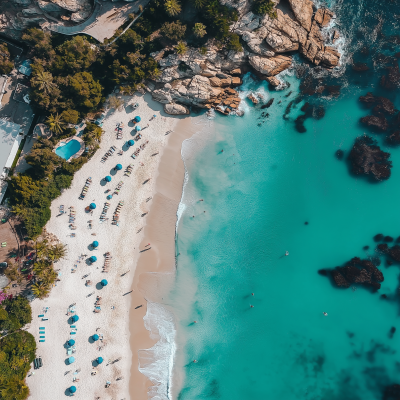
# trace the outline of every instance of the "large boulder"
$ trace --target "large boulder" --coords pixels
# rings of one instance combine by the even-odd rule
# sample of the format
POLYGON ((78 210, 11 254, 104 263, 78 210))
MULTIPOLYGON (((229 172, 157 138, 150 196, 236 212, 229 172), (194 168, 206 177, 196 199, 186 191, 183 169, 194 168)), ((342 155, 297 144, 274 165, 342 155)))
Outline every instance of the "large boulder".
POLYGON ((312 18, 313 14, 313 2, 310 0, 289 0, 290 5, 296 18, 299 22, 302 27, 308 31, 311 29, 312 18))
POLYGON ((280 55, 274 57, 268 58, 253 54, 249 56, 249 61, 252 66, 259 72, 265 75, 270 76, 274 76, 285 70, 290 67, 292 61, 291 57, 280 55))
POLYGON ((329 24, 331 20, 334 16, 333 12, 326 8, 321 8, 317 10, 314 16, 314 20, 320 25, 323 27, 325 27, 329 24))
POLYGON ((389 126, 388 121, 382 116, 377 116, 373 115, 371 116, 367 116, 360 119, 360 122, 365 125, 375 130, 383 132, 387 131, 387 130, 389 126))
POLYGON ((190 113, 189 109, 186 107, 185 106, 173 103, 169 103, 164 105, 164 110, 167 114, 174 115, 186 115, 190 113))

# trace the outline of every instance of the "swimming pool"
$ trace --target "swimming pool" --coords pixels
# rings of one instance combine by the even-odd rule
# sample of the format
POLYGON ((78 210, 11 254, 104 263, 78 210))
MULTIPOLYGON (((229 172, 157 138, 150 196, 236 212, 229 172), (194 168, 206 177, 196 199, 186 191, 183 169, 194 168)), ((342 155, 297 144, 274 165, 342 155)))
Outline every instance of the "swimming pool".
POLYGON ((60 143, 59 147, 56 148, 55 153, 59 156, 67 160, 79 151, 81 146, 80 142, 74 139, 73 139, 68 142, 69 143, 62 142, 60 143))

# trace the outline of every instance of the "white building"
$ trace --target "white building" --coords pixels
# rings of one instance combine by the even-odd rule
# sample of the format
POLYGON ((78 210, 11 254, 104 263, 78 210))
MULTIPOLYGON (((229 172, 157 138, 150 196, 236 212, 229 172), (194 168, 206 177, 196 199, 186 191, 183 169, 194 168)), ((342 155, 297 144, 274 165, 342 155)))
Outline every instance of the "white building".
POLYGON ((7 187, 7 183, 3 180, 6 178, 15 158, 19 148, 21 142, 24 136, 19 134, 21 127, 20 125, 12 122, 0 119, 0 204, 2 201, 7 187))

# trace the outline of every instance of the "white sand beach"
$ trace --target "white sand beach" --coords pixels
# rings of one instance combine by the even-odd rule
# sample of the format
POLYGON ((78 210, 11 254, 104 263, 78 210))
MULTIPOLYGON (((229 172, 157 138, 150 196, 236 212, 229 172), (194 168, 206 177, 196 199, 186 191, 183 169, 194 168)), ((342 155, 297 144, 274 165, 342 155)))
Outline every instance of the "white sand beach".
MULTIPOLYGON (((126 399, 133 398, 129 393, 130 370, 141 382, 135 381, 135 398, 146 399, 149 382, 142 374, 138 377, 137 365, 131 364, 138 349, 151 345, 152 341, 143 337, 145 330, 142 318, 146 311, 146 306, 133 283, 139 254, 152 254, 153 243, 148 244, 144 228, 153 201, 158 198, 157 191, 161 193, 167 204, 171 195, 172 206, 168 208, 168 239, 158 236, 158 240, 168 246, 169 264, 173 261, 174 234, 176 215, 183 183, 183 163, 180 157, 181 142, 192 133, 184 130, 188 120, 167 116, 162 110, 162 105, 151 100, 150 95, 129 97, 129 104, 139 103, 139 108, 133 112, 129 106, 106 117, 103 127, 104 131, 101 146, 93 158, 76 173, 71 186, 51 205, 52 217, 46 227, 48 232, 57 236, 59 240, 67 246, 67 257, 54 265, 59 272, 60 280, 47 299, 32 301, 33 320, 28 329, 38 341, 37 355, 42 358, 43 366, 27 379, 31 394, 29 399, 53 400, 69 396, 68 388, 73 385, 78 389, 73 397, 80 399, 126 399), (111 146, 116 146, 119 151, 128 139, 132 139, 133 126, 129 121, 137 115, 141 116, 142 138, 120 156, 116 152, 102 164, 101 159, 111 146), (120 200, 125 202, 120 213, 119 226, 112 225, 112 216, 120 200), (67 310, 72 304, 79 319, 71 328, 67 310), (69 229, 69 209, 72 205, 76 211, 75 230, 69 229), (78 199, 88 177, 93 179, 84 200, 78 199), (143 305, 138 313, 130 317, 131 300, 143 305), (108 221, 100 223, 100 216, 106 201, 110 203, 107 215, 108 221), (117 141, 116 126, 120 122, 124 122, 123 139, 117 141), (114 191, 120 181, 124 182, 119 194, 107 201, 106 196, 114 191), (112 256, 108 274, 103 271, 106 251, 112 256), (66 343, 69 339, 75 340, 75 351, 68 356, 66 343), (135 160, 130 156, 138 147, 148 141, 147 145, 135 160), (105 361, 96 368, 96 375, 92 375, 94 362, 100 355, 105 361), (94 312, 97 295, 101 297, 100 313, 94 312), (123 174, 130 163, 134 165, 132 173, 129 177, 123 174), (84 210, 93 202, 97 206, 92 214, 84 210), (66 213, 58 217, 60 204, 64 206, 66 213), (138 339, 131 351, 130 336, 138 339), (106 184, 102 179, 109 174, 113 180, 106 184), (97 333, 101 339, 92 343, 91 337, 97 333), (95 239, 100 244, 93 250, 90 245, 95 239), (94 255, 98 260, 92 264, 86 260, 94 255), (104 287, 98 284, 105 278, 109 284, 104 287), (67 360, 71 355, 76 359, 69 366, 67 360), (119 171, 113 170, 118 163, 124 167, 119 171), (45 334, 39 334, 39 327, 44 327, 45 334), (38 316, 43 314, 48 320, 44 321, 38 316), (106 381, 111 382, 110 388, 105 388, 106 381), (91 286, 84 285, 87 280, 91 280, 91 286), (39 336, 44 336, 44 342, 39 342, 39 336), (171 194, 165 189, 171 186, 171 194), (166 136, 168 130, 174 131, 166 136), (80 255, 85 256, 78 262, 80 255), (43 313, 45 306, 49 310, 43 313), (139 251, 150 249, 143 253, 139 251)), ((152 272, 160 263, 150 256, 145 269, 152 272)))

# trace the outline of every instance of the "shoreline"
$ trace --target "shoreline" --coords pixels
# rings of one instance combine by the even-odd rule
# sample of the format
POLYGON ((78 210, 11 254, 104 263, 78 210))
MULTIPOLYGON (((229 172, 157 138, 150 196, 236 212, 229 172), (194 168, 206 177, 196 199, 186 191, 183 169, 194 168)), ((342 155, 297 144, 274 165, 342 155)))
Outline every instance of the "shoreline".
MULTIPOLYGON (((55 265, 60 280, 47 298, 32 301, 33 321, 27 329, 37 339, 37 355, 43 359, 43 366, 26 380, 31 392, 29 399, 51 400, 66 394, 73 383, 77 387, 76 398, 81 399, 110 397, 129 398, 128 386, 132 388, 129 371, 139 379, 144 389, 142 398, 147 398, 147 388, 150 382, 138 370, 132 367, 132 355, 137 355, 136 349, 130 347, 134 337, 142 350, 153 343, 144 325, 143 313, 147 307, 142 307, 133 315, 138 289, 130 293, 141 274, 142 263, 150 271, 154 271, 148 256, 153 257, 155 247, 139 256, 148 234, 163 254, 164 234, 158 239, 153 235, 159 231, 159 226, 152 226, 152 221, 159 221, 169 196, 170 205, 166 213, 165 229, 173 233, 165 248, 171 246, 168 257, 174 256, 176 212, 172 212, 179 204, 183 181, 183 164, 180 154, 181 143, 189 135, 178 122, 187 116, 172 117, 164 113, 162 104, 153 101, 148 93, 143 96, 123 96, 126 101, 125 109, 107 114, 103 127, 104 131, 100 147, 92 159, 76 172, 71 187, 51 204, 52 216, 46 227, 47 232, 54 235, 67 246, 67 256, 55 265), (142 117, 141 125, 145 126, 153 114, 157 115, 148 128, 141 131, 142 137, 131 149, 118 156, 116 151, 103 165, 100 160, 112 145, 121 147, 127 140, 133 138, 133 126, 127 122, 138 114, 142 117), (109 222, 100 223, 99 218, 106 200, 105 189, 114 189, 121 179, 124 183, 119 195, 114 195, 107 215, 109 222), (76 209, 76 230, 71 231, 68 227, 68 215, 59 215, 58 208, 62 204, 67 211, 71 205, 76 209), (68 365, 66 341, 72 338, 76 341, 73 365, 68 365), (67 309, 73 303, 80 320, 75 325, 77 329, 71 329, 67 309), (121 212, 119 227, 111 224, 112 216, 120 200, 126 200, 121 212), (89 176, 93 179, 84 202, 78 199, 86 180, 89 176), (123 140, 117 140, 114 130, 117 122, 125 122, 123 140), (109 273, 102 273, 105 252, 110 252, 112 257, 109 273), (148 141, 147 148, 134 160, 129 156, 137 147, 148 141), (98 295, 102 297, 101 313, 94 313, 94 304, 98 295), (99 355, 104 359, 104 363, 98 366, 96 375, 90 375, 99 355), (98 205, 91 216, 84 208, 93 201, 98 205), (94 333, 103 334, 103 340, 93 343, 89 339, 94 333), (124 171, 129 164, 135 164, 131 177, 124 176, 124 171), (39 327, 45 326, 45 342, 39 342, 39 327), (43 314, 43 307, 49 307, 45 322, 38 316, 43 314), (99 287, 100 280, 106 278, 109 283, 104 289, 99 287), (90 244, 94 239, 100 243, 98 249, 91 249, 90 244), (113 181, 104 185, 103 178, 110 173, 113 181), (128 105, 137 102, 141 105, 135 112, 128 105), (96 255, 97 261, 91 265, 87 259, 92 255, 96 255), (118 172, 114 170, 116 163, 123 164, 123 170, 118 172), (167 130, 175 130, 170 135, 164 136, 167 130), (109 380, 112 385, 106 389, 105 384, 109 380), (86 286, 85 279, 91 281, 90 286, 86 286), (86 254, 86 258, 78 259, 82 254, 86 254), (76 233, 76 237, 71 237, 70 233, 76 233)), ((164 263, 159 261, 160 270, 164 263)))
POLYGON ((173 282, 175 267, 175 239, 178 207, 181 201, 185 174, 185 168, 181 154, 183 142, 194 134, 199 129, 191 122, 194 117, 178 121, 175 132, 168 140, 160 160, 153 198, 153 203, 150 209, 140 247, 141 249, 149 243, 151 244, 151 250, 140 253, 132 286, 133 293, 132 300, 132 306, 130 310, 131 332, 130 340, 132 352, 130 392, 132 398, 147 398, 147 394, 153 384, 149 378, 139 371, 140 358, 139 353, 144 350, 149 350, 146 354, 151 353, 150 348, 157 343, 158 339, 150 339, 155 334, 146 329, 143 319, 146 315, 148 302, 162 303, 164 294, 168 294, 168 289, 173 282), (140 318, 143 322, 137 326, 133 326, 132 321, 140 318), (144 306, 136 310, 135 307, 142 304, 144 306))

